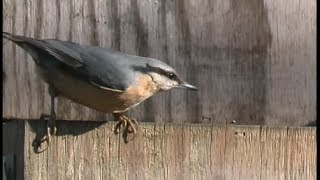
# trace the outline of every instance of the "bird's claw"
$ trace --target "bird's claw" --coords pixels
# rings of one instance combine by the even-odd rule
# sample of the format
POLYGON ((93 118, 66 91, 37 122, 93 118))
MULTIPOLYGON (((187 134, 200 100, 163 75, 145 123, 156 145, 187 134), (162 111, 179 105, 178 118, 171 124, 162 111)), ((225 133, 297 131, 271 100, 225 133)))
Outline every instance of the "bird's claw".
POLYGON ((56 135, 57 131, 57 128, 55 122, 55 114, 53 117, 49 115, 45 114, 41 114, 40 119, 49 121, 47 123, 47 130, 45 135, 39 140, 34 140, 33 144, 32 145, 34 146, 35 150, 36 153, 40 153, 48 149, 49 145, 51 141, 51 136, 52 136, 56 135))
POLYGON ((138 125, 138 124, 136 120, 134 119, 128 119, 128 123, 129 122, 127 127, 127 131, 130 133, 134 133, 135 135, 136 131, 136 128, 134 127, 138 125))
POLYGON ((127 126, 127 121, 120 119, 119 118, 119 122, 116 124, 115 129, 115 133, 118 134, 120 133, 121 129, 122 129, 127 126))
POLYGON ((34 140, 33 144, 31 145, 34 147, 34 151, 37 153, 41 153, 46 150, 48 149, 50 141, 50 136, 45 135, 44 137, 43 137, 39 140, 34 140))
POLYGON ((114 130, 116 134, 120 133, 120 132, 122 128, 123 136, 124 138, 126 143, 133 140, 137 131, 135 126, 139 125, 138 124, 138 123, 135 119, 131 119, 125 116, 120 116, 118 120, 119 121, 116 125, 114 130), (127 138, 129 133, 134 135, 133 136, 129 141, 127 138))

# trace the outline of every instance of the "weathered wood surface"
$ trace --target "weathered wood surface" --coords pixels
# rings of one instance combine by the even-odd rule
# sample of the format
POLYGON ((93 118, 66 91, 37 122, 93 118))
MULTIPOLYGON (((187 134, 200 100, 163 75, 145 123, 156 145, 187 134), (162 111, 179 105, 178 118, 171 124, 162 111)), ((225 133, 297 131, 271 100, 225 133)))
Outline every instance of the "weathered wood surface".
MULTIPOLYGON (((198 86, 200 90, 196 93, 176 90, 159 94, 129 112, 134 117, 141 121, 172 122, 185 122, 208 123, 225 123, 234 120, 239 124, 282 125, 299 126, 316 120, 316 0, 296 0, 289 3, 285 0, 204 0, 200 1, 186 0, 168 1, 146 0, 87 0, 71 1, 3 0, 3 27, 6 32, 40 38, 54 38, 86 44, 108 47, 132 54, 156 58, 160 59, 172 65, 188 81, 198 86)), ((4 66, 4 118, 36 119, 44 112, 49 112, 49 97, 46 92, 47 88, 33 72, 34 62, 22 49, 9 43, 5 43, 3 60, 4 66)), ((58 118, 69 120, 75 119, 86 120, 105 120, 111 117, 60 98, 57 106, 58 118)))
POLYGON ((2 138, 3 145, 2 152, 2 156, 7 156, 5 157, 13 158, 13 163, 8 164, 8 168, 10 168, 11 169, 8 175, 8 179, 13 179, 18 180, 23 179, 24 171, 24 149, 25 143, 24 145, 25 133, 25 123, 21 121, 9 121, 11 122, 6 122, 2 124, 3 135, 2 138))
MULTIPOLYGON (((294 128, 278 127, 272 127, 221 125, 198 125, 160 124, 142 123, 139 133, 134 141, 125 144, 120 136, 112 134, 114 123, 65 121, 58 121, 58 136, 53 138, 49 150, 39 154, 35 154, 31 145, 36 135, 44 130, 45 124, 39 121, 28 121, 25 126, 24 153, 24 175, 25 179, 121 179, 196 179, 213 180, 236 179, 251 180, 260 179, 264 180, 275 179, 279 180, 287 179, 311 180, 316 179, 316 129, 309 127, 294 128)), ((14 143, 23 144, 22 140, 14 143)), ((17 123, 22 121, 9 122, 17 123)))

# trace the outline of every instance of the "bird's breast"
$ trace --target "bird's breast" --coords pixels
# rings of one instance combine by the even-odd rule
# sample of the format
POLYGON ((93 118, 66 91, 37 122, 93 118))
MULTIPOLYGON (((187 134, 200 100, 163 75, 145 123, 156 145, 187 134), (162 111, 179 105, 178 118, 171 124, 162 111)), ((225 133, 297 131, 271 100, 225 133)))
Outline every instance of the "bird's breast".
POLYGON ((37 72, 42 78, 46 82, 54 86, 57 90, 60 95, 65 97, 75 102, 96 110, 107 113, 115 113, 124 112, 140 103, 155 94, 158 90, 157 86, 152 80, 150 76, 146 75, 140 75, 137 79, 136 83, 130 86, 124 91, 122 92, 99 88, 86 81, 79 79, 61 70, 51 71, 49 74, 45 69, 37 67, 37 72))
POLYGON ((153 82, 151 77, 148 75, 139 75, 139 76, 136 83, 125 90, 125 92, 120 95, 120 98, 124 103, 127 106, 131 107, 136 105, 150 97, 159 91, 159 89, 157 85, 153 82))

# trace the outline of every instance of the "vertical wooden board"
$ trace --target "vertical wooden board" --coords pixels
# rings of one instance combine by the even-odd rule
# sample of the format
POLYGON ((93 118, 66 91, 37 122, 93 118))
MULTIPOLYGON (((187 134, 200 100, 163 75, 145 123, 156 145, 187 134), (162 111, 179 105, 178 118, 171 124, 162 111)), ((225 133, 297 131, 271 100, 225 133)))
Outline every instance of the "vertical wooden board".
POLYGON ((62 141, 62 147, 66 148, 63 151, 63 149, 60 150, 61 154, 61 167, 58 167, 60 168, 62 177, 68 179, 77 179, 77 175, 79 175, 77 170, 78 170, 76 165, 78 156, 80 150, 78 145, 79 141, 78 138, 80 138, 80 135, 73 135, 74 132, 78 129, 79 125, 78 125, 74 127, 73 128, 72 123, 70 123, 64 128, 65 130, 63 136, 61 137, 62 141), (65 155, 64 157, 63 159, 63 155, 65 155))
POLYGON ((261 147, 262 149, 261 154, 262 158, 261 169, 261 179, 286 179, 288 164, 288 158, 287 154, 288 150, 287 148, 288 140, 288 129, 285 127, 263 127, 261 130, 261 147))
POLYGON ((104 150, 99 148, 102 141, 100 136, 99 135, 101 130, 104 126, 105 125, 101 125, 101 122, 97 122, 92 124, 88 123, 87 124, 87 125, 91 130, 80 135, 81 136, 82 136, 81 140, 81 144, 80 148, 84 150, 79 151, 80 157, 81 158, 79 166, 80 166, 79 171, 81 178, 88 179, 98 179, 102 178, 101 175, 101 159, 100 152, 104 150))
MULTIPOLYGON (((58 148, 57 153, 58 153, 57 164, 58 168, 57 173, 57 179, 61 179, 67 177, 70 179, 72 179, 68 170, 69 168, 72 172, 73 170, 73 166, 69 166, 73 164, 74 151, 73 153, 73 138, 70 137, 64 134, 60 133, 62 131, 66 131, 67 128, 63 126, 59 126, 56 128, 60 128, 57 131, 58 134, 56 147, 58 148)), ((73 171, 72 174, 73 176, 73 171)))
POLYGON ((30 161, 32 161, 33 155, 30 153, 33 153, 32 146, 30 146, 32 143, 32 135, 30 135, 30 128, 28 122, 25 122, 25 127, 24 125, 25 130, 24 143, 24 162, 24 170, 23 175, 24 173, 24 178, 27 179, 31 177, 32 175, 32 173, 36 172, 36 167, 35 163, 33 164, 27 163, 30 161), (30 166, 31 165, 33 166, 30 166))
POLYGON ((47 161, 43 161, 43 157, 47 157, 46 154, 48 153, 40 154, 36 154, 34 151, 32 144, 36 136, 35 132, 42 128, 43 128, 43 124, 41 123, 34 124, 34 122, 26 121, 25 126, 25 154, 25 158, 24 163, 25 161, 24 172, 24 178, 27 179, 47 179, 47 178, 43 173, 47 170, 45 167, 47 161))
POLYGON ((24 144, 24 137, 25 139, 23 132, 24 134, 24 122, 19 122, 16 120, 14 121, 7 121, 2 123, 3 128, 2 131, 3 129, 2 135, 3 133, 2 139, 3 145, 4 143, 2 154, 3 156, 19 152, 17 151, 23 147, 19 147, 24 144))
POLYGON ((219 126, 212 126, 211 133, 210 142, 211 140, 211 156, 206 157, 210 159, 211 177, 208 179, 225 179, 226 175, 228 177, 225 171, 226 165, 225 159, 226 153, 225 155, 227 142, 226 136, 227 130, 227 126, 221 125, 219 126))
POLYGON ((98 169, 95 168, 94 163, 97 160, 94 151, 94 144, 95 144, 97 140, 95 140, 94 135, 94 131, 89 131, 91 132, 85 132, 87 133, 81 135, 81 143, 80 148, 83 149, 79 152, 81 152, 81 164, 78 166, 81 166, 79 173, 82 176, 79 178, 88 179, 95 179, 94 177, 98 170, 98 169))
POLYGON ((109 125, 108 128, 109 133, 107 133, 109 140, 109 144, 108 155, 109 155, 107 161, 108 161, 107 166, 107 172, 105 172, 106 176, 106 177, 104 178, 113 180, 114 179, 124 179, 126 174, 122 173, 126 171, 125 170, 121 161, 120 150, 120 143, 122 143, 122 138, 120 137, 120 133, 119 135, 115 135, 113 130, 115 125, 110 123, 110 127, 109 125))
POLYGON ((104 126, 103 127, 99 133, 100 135, 101 133, 101 142, 99 152, 100 152, 101 164, 100 168, 101 170, 101 175, 102 179, 111 179, 110 177, 111 171, 110 167, 111 157, 112 152, 109 151, 112 149, 111 144, 111 138, 116 135, 114 135, 112 129, 113 131, 113 126, 108 124, 104 126))
MULTIPOLYGON (((42 108, 38 108, 40 107, 44 107, 44 93, 43 95, 44 90, 46 90, 43 82, 40 77, 38 77, 35 73, 35 64, 30 55, 26 53, 24 58, 22 59, 25 64, 24 65, 25 72, 26 74, 24 75, 27 86, 25 87, 27 92, 27 97, 30 98, 30 102, 27 102, 24 104, 30 108, 28 113, 31 114, 35 114, 39 118, 41 113, 44 113, 42 108)), ((37 20, 35 14, 41 12, 42 8, 38 5, 40 4, 33 1, 24 1, 24 10, 25 8, 26 12, 24 15, 25 26, 23 35, 34 37, 35 35, 36 34, 36 36, 40 36, 41 35, 36 33, 35 33, 35 30, 41 22, 39 24, 40 19, 37 20)), ((20 51, 24 51, 22 48, 18 47, 19 52, 20 51)), ((21 3, 23 2, 18 2, 21 3)))
POLYGON ((316 161, 315 163, 316 157, 316 142, 315 131, 310 128, 304 128, 302 131, 302 128, 289 128, 288 131, 287 154, 287 170, 286 174, 288 179, 316 179, 316 161))
POLYGON ((100 180, 102 179, 101 174, 101 155, 100 157, 101 148, 99 148, 101 144, 101 136, 100 138, 99 133, 101 130, 100 126, 99 128, 94 129, 92 132, 91 140, 93 144, 91 148, 92 148, 92 154, 93 158, 92 159, 88 159, 92 164, 93 170, 91 173, 93 172, 93 179, 100 180))
POLYGON ((90 123, 86 122, 66 122, 66 128, 63 132, 66 139, 65 146, 66 147, 65 152, 66 156, 63 163, 62 170, 65 174, 64 177, 67 177, 67 179, 72 179, 87 178, 91 179, 95 177, 100 175, 99 171, 100 167, 97 167, 96 164, 98 160, 97 157, 96 143, 99 143, 98 139, 95 135, 99 130, 94 128, 101 126, 101 122, 94 122, 90 123))
POLYGON ((261 150, 260 133, 261 131, 259 127, 250 127, 230 126, 227 131, 226 138, 225 165, 226 163, 225 179, 259 179, 260 175, 261 165, 261 150))
MULTIPOLYGON (((41 153, 37 154, 34 153, 34 154, 36 157, 38 162, 37 163, 39 166, 39 170, 38 168, 39 174, 39 180, 47 180, 48 178, 48 171, 52 169, 49 169, 48 164, 48 159, 49 155, 47 150, 46 150, 41 153)), ((43 124, 42 125, 43 127, 43 124)))
POLYGON ((155 123, 154 128, 154 132, 153 137, 154 135, 154 154, 155 152, 154 161, 154 175, 157 179, 161 180, 165 179, 165 168, 166 168, 165 164, 163 160, 165 155, 164 155, 163 151, 163 147, 162 145, 164 140, 163 136, 164 130, 165 125, 162 123, 155 123))
POLYGON ((97 128, 97 131, 94 132, 96 137, 97 141, 95 141, 94 148, 96 160, 94 162, 96 171, 94 179, 98 179, 103 180, 101 179, 106 179, 103 175, 104 163, 107 158, 104 153, 107 149, 106 144, 106 140, 104 139, 108 138, 105 136, 105 131, 107 131, 108 130, 106 125, 105 124, 100 127, 97 128))
POLYGON ((177 124, 173 125, 164 125, 163 140, 161 145, 163 160, 164 171, 165 171, 164 179, 180 179, 184 176, 182 171, 183 167, 182 161, 183 163, 183 154, 185 150, 184 148, 183 131, 183 126, 179 124, 180 125, 177 124))
MULTIPOLYGON (((159 179, 162 177, 158 177, 155 175, 156 169, 158 165, 156 159, 159 155, 156 150, 155 139, 157 136, 155 133, 155 124, 153 123, 147 123, 147 126, 141 126, 140 124, 140 129, 142 129, 142 127, 145 127, 145 129, 143 134, 143 138, 141 138, 141 141, 144 142, 143 150, 142 148, 144 155, 145 153, 144 167, 145 167, 143 171, 145 179, 159 179)), ((138 175, 137 179, 141 179, 138 175)), ((142 147, 138 147, 136 148, 140 148, 142 147)))
MULTIPOLYGON (((26 95, 24 91, 22 91, 18 94, 12 90, 17 89, 21 89, 20 85, 25 83, 20 75, 21 69, 18 64, 23 64, 24 60, 20 50, 12 44, 7 42, 4 46, 4 50, 3 57, 5 59, 11 58, 11 60, 4 64, 4 68, 5 80, 6 85, 4 89, 4 96, 5 94, 4 103, 8 105, 3 107, 4 114, 8 114, 10 118, 14 118, 17 111, 17 109, 21 109, 22 104, 20 103, 24 101, 20 99, 22 94, 26 95)), ((6 27, 12 32, 22 33, 22 29, 16 28, 16 26, 23 26, 22 17, 21 13, 23 13, 23 11, 19 9, 19 3, 10 1, 4 1, 3 3, 4 7, 4 11, 7 7, 8 12, 4 12, 4 27, 6 27), (9 12, 9 11, 14 12, 14 14, 9 12)), ((21 110, 20 114, 24 114, 27 110, 28 106, 22 110, 21 110)), ((20 3, 21 7, 24 5, 20 3)), ((25 98, 27 97, 22 97, 25 98)))
POLYGON ((24 169, 25 157, 27 153, 24 148, 26 136, 25 138, 25 121, 15 120, 11 120, 13 121, 7 121, 2 123, 2 145, 3 143, 2 150, 2 154, 3 158, 8 157, 9 175, 8 174, 7 178, 21 179, 24 179, 24 169))
POLYGON ((224 154, 225 160, 224 158, 225 163, 224 172, 224 179, 229 180, 235 179, 239 179, 240 174, 239 171, 240 169, 239 164, 236 159, 236 155, 234 151, 236 144, 236 142, 233 128, 229 126, 227 126, 225 130, 225 149, 224 154))
POLYGON ((270 29, 273 35, 273 43, 269 50, 271 56, 269 69, 270 77, 267 96, 269 112, 266 117, 267 125, 277 126, 279 121, 285 122, 285 125, 304 125, 316 119, 315 108, 316 102, 314 97, 316 88, 316 78, 315 74, 316 70, 315 62, 316 56, 316 40, 313 36, 317 35, 315 29, 316 20, 315 22, 316 1, 294 1, 290 7, 286 6, 285 1, 275 1, 269 0, 264 2, 270 11, 268 17, 270 24, 270 29), (300 69, 308 69, 306 72, 300 69), (289 71, 282 71, 287 68, 289 71), (303 27, 300 23, 304 23, 303 27), (304 36, 308 34, 311 36, 304 36))
POLYGON ((91 41, 96 41, 93 43, 98 43, 96 44, 103 47, 107 47, 111 48, 112 40, 114 38, 112 32, 114 28, 112 22, 114 20, 112 16, 111 17, 112 11, 112 9, 116 7, 109 1, 111 0, 105 1, 98 0, 93 3, 93 9, 91 9, 91 13, 93 14, 95 19, 94 21, 95 23, 93 27, 92 26, 93 32, 92 31, 93 36, 91 37, 93 37, 91 41))
POLYGON ((120 142, 119 153, 121 165, 124 168, 122 173, 125 175, 125 179, 149 179, 154 177, 154 168, 155 164, 154 159, 155 154, 154 149, 154 138, 153 134, 154 130, 154 124, 147 124, 144 126, 139 126, 139 129, 134 140, 127 143, 125 143, 121 140, 120 142))
POLYGON ((84 170, 83 163, 84 156, 82 140, 83 136, 79 135, 81 136, 75 136, 74 139, 73 143, 74 149, 72 150, 74 154, 74 166, 72 167, 70 167, 74 169, 74 179, 81 179, 84 174, 84 170))
MULTIPOLYGON (((160 94, 131 111, 134 116, 144 121, 168 122, 172 121, 179 122, 185 121, 202 123, 201 116, 208 116, 213 119, 212 123, 224 122, 233 119, 242 124, 289 125, 304 125, 315 119, 315 84, 316 76, 315 61, 316 43, 314 38, 316 34, 315 1, 295 1, 289 5, 283 1, 266 0, 262 1, 213 1, 207 0, 197 4, 190 0, 176 1, 139 1, 135 0, 117 1, 86 0, 78 1, 38 1, 34 0, 19 2, 21 1, 3 1, 4 9, 4 30, 12 33, 39 38, 55 38, 77 42, 83 44, 100 45, 104 47, 110 47, 132 54, 159 58, 172 65, 183 78, 200 87, 198 92, 172 91, 160 94), (161 108, 155 108, 159 104, 161 108)), ((22 118, 37 119, 41 113, 49 111, 47 88, 33 72, 34 64, 25 52, 11 43, 4 43, 4 69, 5 73, 4 88, 4 113, 6 118, 22 118)), ((79 119, 84 120, 109 119, 110 117, 59 97, 58 119, 79 119)))
POLYGON ((213 145, 212 138, 212 127, 207 125, 193 125, 189 124, 184 127, 183 140, 185 148, 184 157, 182 164, 183 175, 182 179, 211 179, 215 177, 212 170, 211 158, 213 157, 211 153, 212 143, 213 145))
MULTIPOLYGON (((59 151, 63 151, 65 149, 60 148, 60 146, 58 143, 58 141, 59 137, 53 137, 52 136, 50 145, 47 150, 48 155, 47 158, 47 170, 46 175, 47 173, 47 179, 50 180, 54 180, 58 179, 58 174, 59 168, 62 168, 58 165, 60 157, 59 156, 59 151)), ((61 157, 64 158, 65 160, 65 157, 61 157)))
POLYGON ((302 127, 301 130, 303 133, 303 139, 307 142, 306 144, 307 148, 304 156, 305 160, 303 165, 305 165, 306 166, 305 171, 307 178, 312 179, 316 179, 317 177, 317 157, 319 157, 317 151, 317 129, 315 128, 311 128, 304 130, 302 127))
POLYGON ((23 154, 24 158, 23 165, 23 175, 24 179, 28 179, 26 178, 31 175, 32 172, 36 172, 35 171, 30 164, 27 163, 27 161, 30 161, 31 157, 31 149, 32 151, 30 144, 30 140, 28 139, 32 138, 26 135, 28 134, 27 130, 29 130, 29 125, 26 121, 24 127, 25 128, 24 143, 23 154))

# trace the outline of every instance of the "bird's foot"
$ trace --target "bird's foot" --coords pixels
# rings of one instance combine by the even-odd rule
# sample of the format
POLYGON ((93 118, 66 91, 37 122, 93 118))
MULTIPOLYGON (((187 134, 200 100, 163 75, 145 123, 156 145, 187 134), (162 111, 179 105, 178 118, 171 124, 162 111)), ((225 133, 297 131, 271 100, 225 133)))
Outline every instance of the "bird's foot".
POLYGON ((133 140, 135 137, 136 131, 137 133, 136 127, 138 127, 138 123, 135 119, 131 119, 123 115, 118 115, 120 116, 115 116, 119 122, 118 121, 117 125, 116 125, 114 130, 116 134, 120 133, 121 129, 124 128, 123 131, 123 136, 125 140, 126 143, 133 140), (128 140, 128 135, 129 133, 133 135, 133 137, 128 140))
POLYGON ((45 135, 40 139, 36 137, 32 144, 33 148, 34 146, 34 151, 37 153, 41 153, 47 149, 48 149, 49 145, 49 141, 50 139, 45 135))
POLYGON ((40 117, 41 120, 48 120, 47 125, 47 129, 46 133, 40 140, 36 141, 35 140, 33 145, 38 153, 40 153, 48 149, 50 141, 51 141, 51 136, 57 135, 56 134, 57 130, 55 122, 55 117, 49 116, 51 115, 42 114, 40 117))

